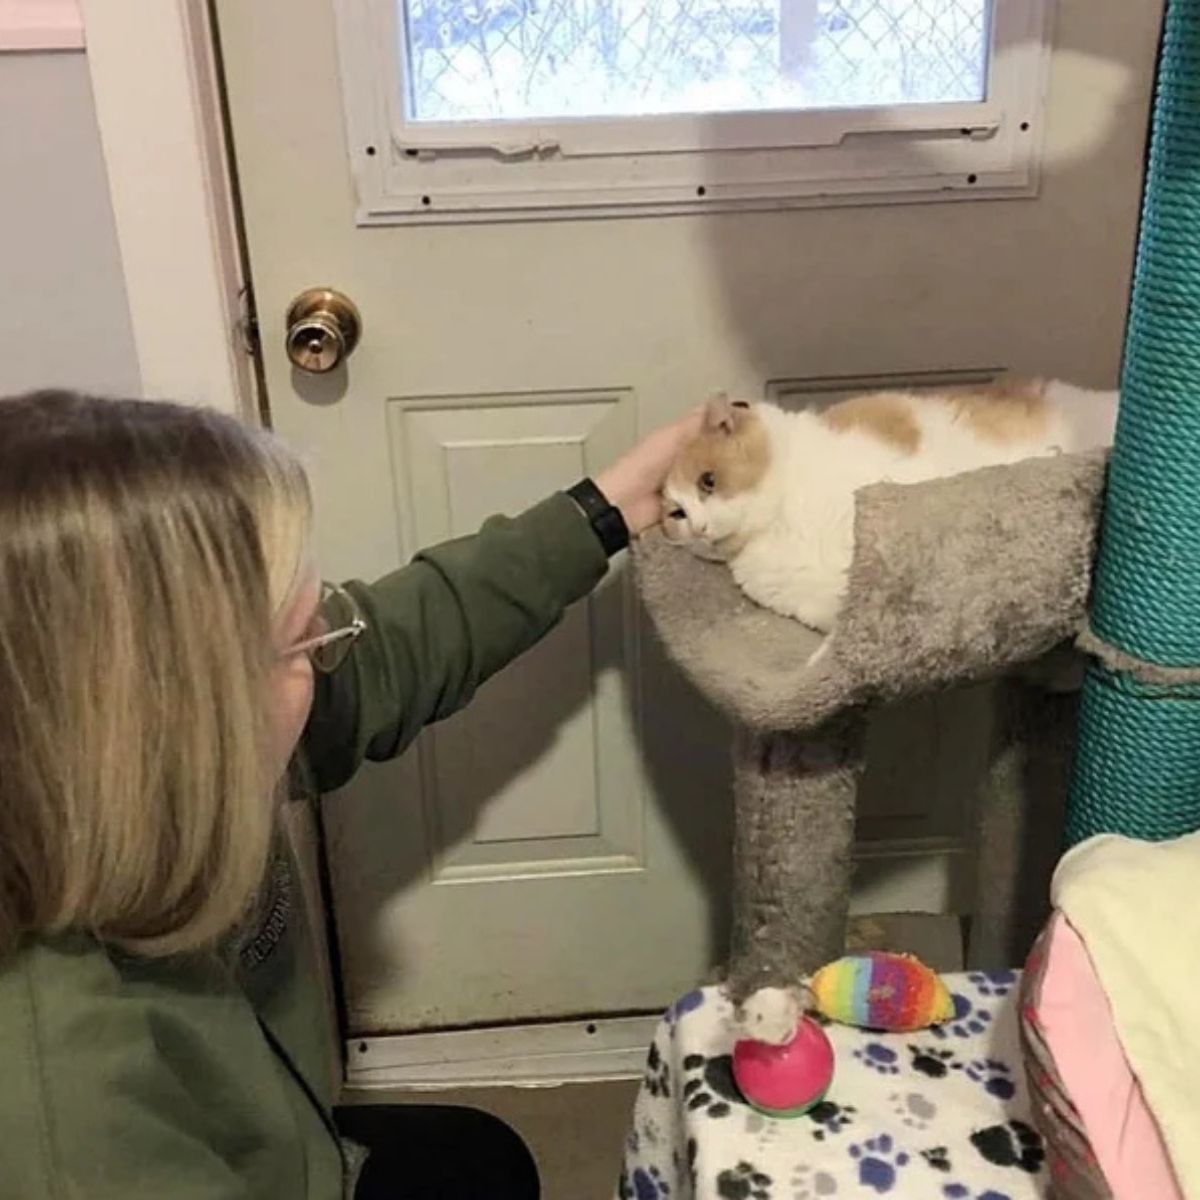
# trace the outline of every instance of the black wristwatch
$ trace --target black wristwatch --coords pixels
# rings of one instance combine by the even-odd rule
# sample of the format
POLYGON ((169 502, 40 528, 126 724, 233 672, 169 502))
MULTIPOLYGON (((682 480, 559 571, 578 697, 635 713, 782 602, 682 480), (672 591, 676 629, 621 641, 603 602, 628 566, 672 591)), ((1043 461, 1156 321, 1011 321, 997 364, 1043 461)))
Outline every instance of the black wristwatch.
POLYGON ((576 502, 583 512, 600 542, 607 556, 611 558, 629 545, 630 535, 624 518, 619 509, 613 505, 590 478, 586 478, 567 490, 567 494, 576 502))

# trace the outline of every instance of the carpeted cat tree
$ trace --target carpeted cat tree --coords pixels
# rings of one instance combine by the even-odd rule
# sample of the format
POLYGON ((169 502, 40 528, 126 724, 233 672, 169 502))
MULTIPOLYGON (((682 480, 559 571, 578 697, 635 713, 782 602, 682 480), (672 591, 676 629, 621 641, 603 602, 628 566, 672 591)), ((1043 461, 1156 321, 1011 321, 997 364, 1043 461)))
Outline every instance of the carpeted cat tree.
POLYGON ((977 806, 980 877, 969 958, 972 966, 1010 966, 1021 961, 1042 916, 1046 887, 1065 835, 1073 842, 1103 831, 1160 840, 1200 828, 1200 0, 1169 0, 1116 437, 1090 623, 1086 609, 1106 479, 1105 456, 1062 456, 911 486, 879 485, 859 492, 847 602, 827 655, 810 664, 817 636, 753 604, 738 591, 725 567, 700 561, 652 536, 641 544, 636 561, 643 597, 671 657, 733 719, 736 805, 734 927, 730 980, 734 993, 794 979, 842 952, 847 922, 856 785, 862 770, 865 721, 875 705, 969 681, 1002 678, 988 778, 977 806), (1076 637, 1090 657, 1080 714, 1070 670, 1083 662, 1070 648, 1076 637))
POLYGON ((872 708, 900 698, 1006 674, 1024 664, 1039 663, 1004 684, 990 774, 980 806, 980 859, 985 863, 971 956, 977 964, 1006 963, 1012 946, 1035 932, 1042 912, 1023 913, 1015 877, 1029 878, 1031 864, 1016 862, 1032 848, 1052 863, 1043 847, 1059 842, 1069 763, 1063 736, 1074 724, 1076 696, 1055 691, 1059 671, 1047 656, 1072 639, 1083 624, 1105 471, 1104 454, 1047 459, 910 486, 880 484, 859 492, 847 601, 827 655, 810 664, 820 638, 796 622, 761 608, 740 593, 725 566, 704 562, 654 536, 642 540, 636 558, 641 592, 668 653, 700 689, 732 718, 735 728, 735 883, 731 987, 740 994, 764 983, 792 980, 842 953, 846 933, 857 783, 862 771, 865 726, 872 708))

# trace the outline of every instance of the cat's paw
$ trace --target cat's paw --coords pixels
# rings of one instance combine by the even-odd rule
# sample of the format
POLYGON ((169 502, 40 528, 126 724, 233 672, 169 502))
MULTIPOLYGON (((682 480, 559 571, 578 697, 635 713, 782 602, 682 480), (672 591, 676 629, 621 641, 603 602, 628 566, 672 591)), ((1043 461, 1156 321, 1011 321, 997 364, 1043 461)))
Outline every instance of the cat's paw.
MULTIPOLYGON (((772 596, 765 600, 766 606, 794 619, 827 641, 833 630, 843 604, 844 596, 842 588, 809 583, 802 590, 790 595, 772 596)), ((742 585, 752 599, 757 599, 750 586, 742 585)))

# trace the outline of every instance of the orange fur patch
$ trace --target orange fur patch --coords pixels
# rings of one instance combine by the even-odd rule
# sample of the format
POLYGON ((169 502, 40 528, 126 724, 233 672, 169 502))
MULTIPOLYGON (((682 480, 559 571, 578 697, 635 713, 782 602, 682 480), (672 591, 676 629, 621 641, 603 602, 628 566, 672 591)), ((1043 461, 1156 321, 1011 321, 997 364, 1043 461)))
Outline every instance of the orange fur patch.
POLYGON ((855 430, 871 435, 909 455, 916 453, 920 447, 921 431, 909 399, 905 394, 884 392, 855 396, 831 406, 821 414, 821 419, 831 428, 837 431, 855 430))
POLYGON ((1051 416, 1051 408, 1046 396, 1046 384, 1042 381, 1011 380, 938 394, 955 409, 955 419, 966 423, 984 440, 1001 444, 1020 441, 1038 435, 1047 429, 1051 416))
POLYGON ((732 412, 733 432, 710 427, 684 447, 671 470, 669 485, 677 488, 698 487, 698 482, 705 473, 712 472, 715 478, 715 494, 727 497, 750 491, 760 483, 767 471, 770 460, 769 438, 765 426, 752 409, 733 408, 732 412))

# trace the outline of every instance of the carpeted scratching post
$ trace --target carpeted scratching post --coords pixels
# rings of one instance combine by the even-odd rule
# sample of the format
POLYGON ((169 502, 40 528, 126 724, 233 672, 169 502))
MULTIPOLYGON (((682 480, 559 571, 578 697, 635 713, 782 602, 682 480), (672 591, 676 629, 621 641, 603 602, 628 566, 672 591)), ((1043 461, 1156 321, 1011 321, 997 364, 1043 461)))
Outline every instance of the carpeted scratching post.
MULTIPOLYGON (((1031 678, 1024 674, 1004 679, 996 689, 993 738, 990 750, 990 768, 976 805, 978 870, 967 951, 967 966, 976 970, 1002 970, 1024 962, 1049 914, 1051 882, 1062 848, 1066 802, 1076 741, 1079 695, 1077 686, 1055 686, 1054 678, 1031 678)), ((1073 665, 1081 660, 1072 652, 1073 665)))
POLYGON ((846 881, 849 877, 854 836, 856 788, 863 768, 864 721, 854 710, 807 734, 753 732, 743 727, 734 738, 734 778, 737 818, 734 846, 734 912, 729 987, 736 996, 745 996, 760 986, 795 977, 797 963, 807 971, 842 954, 846 935, 846 881))
POLYGON ((1200 0, 1168 0, 1122 388, 1122 394, 1096 578, 1090 647, 1095 656, 1083 693, 1078 761, 1068 811, 1068 838, 1073 843, 1102 832, 1158 841, 1200 829, 1200 126, 1200 0))
MULTIPOLYGON (((1042 459, 911 486, 880 484, 857 495, 855 549, 844 610, 826 655, 809 662, 821 639, 801 625, 757 606, 740 593, 725 566, 701 561, 654 535, 642 540, 635 555, 641 593, 667 652, 699 688, 729 715, 736 729, 734 940, 730 974, 735 992, 796 979, 841 952, 848 914, 855 789, 862 766, 862 725, 870 708, 908 696, 998 676, 1037 660, 1075 637, 1084 619, 1105 469, 1103 454, 1042 459)), ((979 862, 1013 860, 1011 830, 1044 818, 1047 802, 1061 807, 1062 769, 1029 769, 1043 755, 1013 759, 1022 730, 1050 737, 1061 726, 1063 698, 1040 684, 1026 683, 1014 692, 980 817, 979 862), (1058 799, 1037 794, 1043 786, 1058 786, 1058 799)), ((994 893, 987 920, 997 945, 1024 926, 1018 896, 994 893)))

